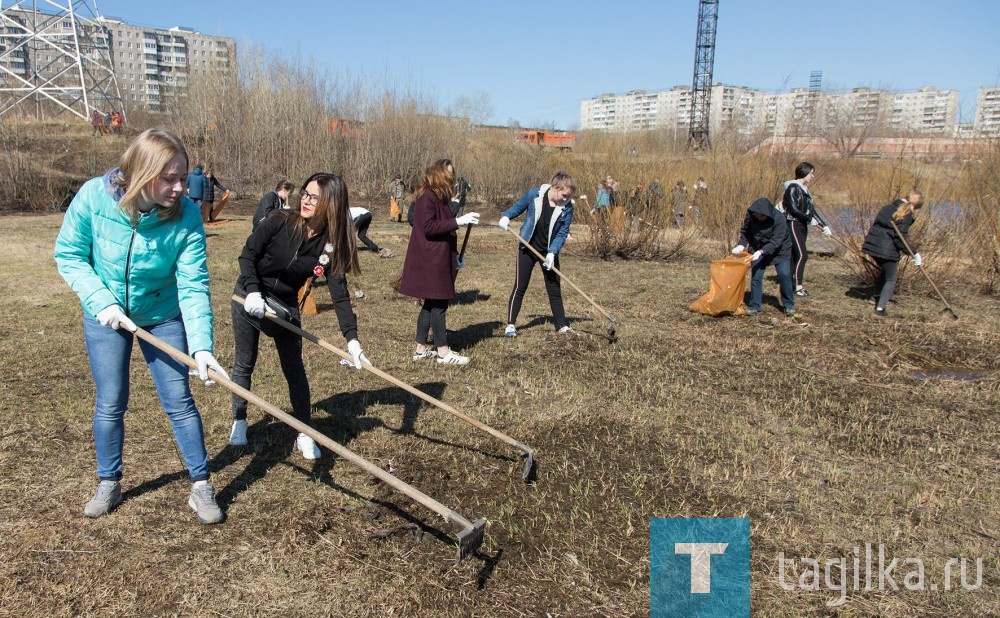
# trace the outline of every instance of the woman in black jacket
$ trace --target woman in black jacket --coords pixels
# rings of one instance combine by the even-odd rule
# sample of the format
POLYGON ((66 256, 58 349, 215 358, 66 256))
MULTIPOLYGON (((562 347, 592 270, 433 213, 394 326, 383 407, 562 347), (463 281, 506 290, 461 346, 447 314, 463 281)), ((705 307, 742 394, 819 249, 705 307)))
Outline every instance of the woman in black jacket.
MULTIPOLYGON (((875 287, 878 292, 876 302, 875 315, 883 317, 887 316, 886 307, 894 292, 898 274, 898 263, 902 252, 911 253, 907 249, 907 245, 913 250, 913 244, 908 242, 907 234, 915 219, 913 213, 923 206, 923 194, 919 191, 911 191, 906 199, 897 199, 892 203, 881 208, 862 245, 862 251, 873 258, 879 265, 880 271, 875 287)), ((921 266, 922 259, 919 253, 912 253, 913 265, 921 266)))
MULTIPOLYGON (((353 224, 350 217, 347 188, 341 177, 326 173, 316 173, 303 182, 299 211, 273 211, 259 223, 247 240, 239 259, 240 274, 233 294, 246 297, 243 304, 233 301, 231 307, 235 353, 232 381, 249 391, 258 353, 259 337, 262 332, 273 339, 288 387, 293 417, 308 424, 311 411, 310 391, 302 358, 302 337, 270 321, 264 316, 268 306, 277 307, 276 313, 289 312, 286 320, 297 326, 301 325, 297 292, 311 279, 325 274, 341 330, 357 368, 367 361, 357 338, 357 326, 346 282, 346 273, 359 273, 353 224)), ((232 398, 233 426, 229 444, 244 446, 247 442, 247 401, 234 394, 232 398)), ((299 433, 294 447, 307 459, 320 458, 320 450, 311 437, 299 433)))
POLYGON ((815 167, 807 162, 802 162, 795 169, 795 179, 785 183, 785 189, 782 200, 782 207, 787 215, 788 229, 792 242, 791 253, 795 291, 795 296, 808 298, 809 294, 804 287, 804 271, 807 258, 807 243, 808 225, 821 225, 823 236, 831 236, 832 230, 821 218, 815 208, 807 185, 815 178, 815 167))

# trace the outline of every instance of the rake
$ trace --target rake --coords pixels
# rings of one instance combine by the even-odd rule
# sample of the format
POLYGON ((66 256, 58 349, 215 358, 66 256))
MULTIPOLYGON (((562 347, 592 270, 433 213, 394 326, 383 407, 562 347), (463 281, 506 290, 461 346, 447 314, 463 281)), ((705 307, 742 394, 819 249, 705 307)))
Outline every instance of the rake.
MULTIPOLYGON (((948 311, 953 318, 958 321, 959 317, 945 298, 928 274, 921 266, 917 266, 918 270, 923 273, 934 290, 945 305, 945 309, 940 311, 948 311)), ((894 220, 890 218, 890 222, 898 237, 899 237, 911 258, 914 256, 914 252, 908 243, 905 237, 901 233, 894 220)))
MULTIPOLYGON (((486 519, 478 519, 473 523, 461 515, 358 455, 352 451, 228 379, 213 370, 209 370, 209 377, 230 391, 252 403, 279 420, 311 438, 334 452, 339 456, 369 473, 399 492, 413 499, 441 516, 447 521, 454 521, 462 526, 462 530, 457 534, 458 546, 455 565, 474 553, 483 544, 486 519)), ((199 365, 193 358, 170 345, 141 328, 137 328, 135 335, 192 369, 197 370, 199 365)))
MULTIPOLYGON (((522 467, 522 480, 529 481, 536 477, 537 468, 533 449, 494 428, 489 426, 418 389, 369 364, 363 363, 363 368, 392 384, 429 403, 516 448, 521 451, 522 467)), ((295 325, 280 318, 269 311, 266 317, 290 331, 328 350, 353 363, 353 357, 325 340, 295 325)), ((244 298, 233 294, 232 299, 240 304, 244 304, 244 298)))
MULTIPOLYGON (((619 322, 599 305, 579 287, 568 278, 557 268, 553 265, 551 270, 568 283, 600 312, 611 324, 608 330, 608 337, 611 342, 616 341, 616 329, 619 322)), ((541 254, 519 235, 508 227, 506 231, 517 239, 520 243, 534 254, 540 261, 544 262, 545 258, 541 254)))

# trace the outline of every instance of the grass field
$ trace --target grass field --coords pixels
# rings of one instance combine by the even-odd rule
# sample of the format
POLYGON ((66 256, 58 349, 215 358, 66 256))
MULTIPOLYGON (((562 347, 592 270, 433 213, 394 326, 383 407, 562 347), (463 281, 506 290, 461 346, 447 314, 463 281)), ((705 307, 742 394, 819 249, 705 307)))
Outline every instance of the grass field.
MULTIPOLYGON (((192 386, 204 420, 214 486, 227 521, 202 527, 188 507, 186 474, 140 355, 136 354, 125 450, 124 502, 111 515, 92 521, 81 514, 96 484, 91 428, 94 391, 83 343, 79 301, 57 274, 51 254, 61 215, 0 217, 0 290, 5 301, 0 343, 5 365, 0 404, 0 616, 156 615, 213 616, 640 616, 649 614, 649 519, 655 517, 750 517, 753 613, 762 616, 982 616, 999 614, 1000 309, 997 300, 945 289, 962 320, 941 316, 939 300, 900 292, 887 321, 873 317, 871 304, 846 294, 855 283, 833 260, 813 259, 808 270, 811 299, 800 301, 797 320, 786 320, 777 307, 777 283, 765 281, 765 310, 760 317, 711 319, 687 312, 687 305, 708 288, 708 258, 722 250, 705 242, 697 254, 671 263, 594 261, 571 242, 562 256, 564 271, 620 322, 615 344, 604 338, 609 323, 567 285, 563 296, 577 336, 556 336, 538 270, 529 289, 515 340, 501 336, 513 273, 514 239, 490 225, 473 230, 466 267, 458 276, 459 301, 449 311, 450 343, 473 361, 464 369, 410 361, 416 308, 388 287, 405 254, 407 225, 389 223, 379 208, 369 236, 397 253, 387 260, 362 252, 363 275, 350 281, 366 354, 377 366, 536 449, 539 464, 537 482, 523 484, 516 450, 366 373, 340 366, 333 353, 305 344, 317 429, 408 482, 471 519, 488 518, 486 541, 478 554, 454 567, 454 526, 327 451, 315 465, 290 452, 293 434, 252 407, 249 447, 229 447, 229 394, 219 387, 192 386), (928 582, 939 582, 948 557, 983 558, 979 589, 949 591, 849 591, 842 606, 832 589, 802 590, 797 573, 787 576, 795 591, 778 585, 778 557, 851 558, 865 544, 884 544, 888 556, 922 558, 928 582)), ((236 258, 250 228, 246 204, 237 204, 207 230, 218 358, 230 366, 233 352, 228 300, 238 273, 236 258)), ((264 343, 253 392, 287 410, 288 396, 272 345, 264 343)), ((343 348, 334 313, 305 317, 304 328, 343 348)))

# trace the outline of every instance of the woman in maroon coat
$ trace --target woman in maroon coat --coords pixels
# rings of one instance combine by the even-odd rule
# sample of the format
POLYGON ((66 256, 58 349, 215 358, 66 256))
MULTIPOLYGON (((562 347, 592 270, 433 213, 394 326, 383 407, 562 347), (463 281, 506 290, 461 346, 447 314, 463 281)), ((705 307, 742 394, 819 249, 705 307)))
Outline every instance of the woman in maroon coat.
POLYGON ((453 353, 448 346, 445 316, 450 300, 455 297, 455 276, 463 264, 458 259, 456 230, 462 225, 478 225, 479 213, 467 213, 455 219, 448 206, 455 180, 454 166, 449 159, 440 159, 426 169, 415 191, 413 227, 407 250, 400 287, 400 293, 423 300, 417 323, 414 361, 437 356, 437 362, 443 364, 466 365, 470 358, 453 353), (429 329, 433 331, 433 341, 438 353, 427 348, 426 343, 429 329))

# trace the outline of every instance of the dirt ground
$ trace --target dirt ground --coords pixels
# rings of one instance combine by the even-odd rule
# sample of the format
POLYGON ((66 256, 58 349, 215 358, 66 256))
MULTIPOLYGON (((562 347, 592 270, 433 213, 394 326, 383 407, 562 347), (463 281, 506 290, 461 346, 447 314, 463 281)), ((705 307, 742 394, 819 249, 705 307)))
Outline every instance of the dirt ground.
MULTIPOLYGON (((140 355, 136 353, 125 449, 124 502, 111 515, 92 521, 81 513, 96 484, 91 428, 94 391, 82 338, 79 301, 58 275, 50 254, 62 215, 1 217, 0 291, 5 300, 0 342, 5 368, 0 397, 0 616, 641 616, 649 614, 649 520, 656 517, 749 517, 751 522, 753 614, 761 616, 1000 616, 999 523, 1000 302, 945 288, 961 320, 949 320, 935 297, 912 294, 904 282, 887 319, 878 319, 836 260, 812 259, 807 276, 812 298, 800 301, 797 319, 785 319, 778 306, 776 281, 765 281, 765 310, 755 318, 710 318, 688 312, 687 306, 708 288, 708 259, 722 250, 706 241, 697 254, 672 263, 594 260, 582 254, 582 228, 561 257, 565 273, 619 321, 616 343, 605 338, 610 323, 567 285, 563 296, 576 335, 555 335, 538 271, 526 297, 516 340, 502 336, 513 273, 513 239, 490 224, 473 230, 457 301, 448 312, 449 342, 473 361, 463 369, 410 360, 417 308, 387 283, 402 266, 409 226, 391 223, 380 204, 369 236, 397 254, 386 260, 362 251, 362 275, 350 281, 365 351, 376 366, 533 447, 540 463, 535 483, 522 483, 517 450, 367 373, 343 367, 332 353, 305 343, 316 428, 469 518, 487 518, 486 542, 474 556, 455 566, 454 526, 328 451, 314 464, 291 452, 293 434, 252 407, 248 447, 229 447, 230 397, 222 388, 192 384, 204 422, 214 484, 227 521, 202 527, 188 507, 186 474, 140 355), (982 558, 981 583, 976 589, 849 591, 842 606, 832 590, 780 586, 778 557, 850 558, 866 544, 883 544, 890 555, 922 558, 928 582, 938 582, 949 557, 982 558)), ((229 207, 207 230, 218 358, 227 366, 233 358, 229 300, 253 202, 229 207)), ((253 392, 287 410, 289 397, 271 343, 263 344, 253 392)), ((333 310, 305 318, 305 329, 343 347, 333 310)), ((319 309, 329 309, 329 295, 320 289, 319 309)))

